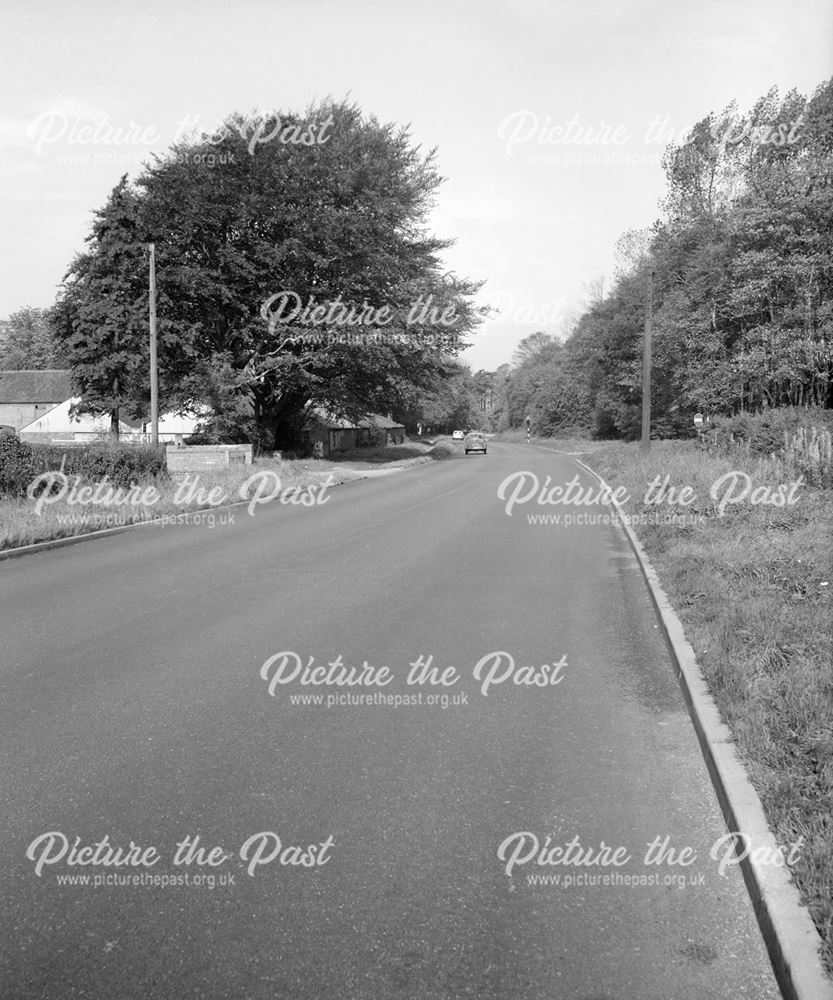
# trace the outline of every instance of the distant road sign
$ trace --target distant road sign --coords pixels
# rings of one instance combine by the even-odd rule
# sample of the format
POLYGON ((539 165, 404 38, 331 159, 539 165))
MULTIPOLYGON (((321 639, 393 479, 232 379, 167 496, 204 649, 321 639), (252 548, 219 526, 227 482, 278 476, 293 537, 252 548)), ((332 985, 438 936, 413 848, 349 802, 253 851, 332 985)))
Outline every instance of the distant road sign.
POLYGON ((693 418, 694 424, 697 428, 701 427, 704 421, 703 415, 700 413, 696 413, 693 418))

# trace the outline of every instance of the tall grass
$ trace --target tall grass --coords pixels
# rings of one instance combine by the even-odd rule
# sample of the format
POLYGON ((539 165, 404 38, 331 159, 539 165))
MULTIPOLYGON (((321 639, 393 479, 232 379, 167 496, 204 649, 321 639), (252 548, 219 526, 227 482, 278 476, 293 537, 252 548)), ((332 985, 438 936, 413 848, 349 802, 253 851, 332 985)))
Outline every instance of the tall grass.
POLYGON ((794 433, 785 432, 782 453, 785 468, 794 474, 804 475, 809 483, 824 488, 833 488, 833 437, 828 429, 814 425, 799 427, 794 433))

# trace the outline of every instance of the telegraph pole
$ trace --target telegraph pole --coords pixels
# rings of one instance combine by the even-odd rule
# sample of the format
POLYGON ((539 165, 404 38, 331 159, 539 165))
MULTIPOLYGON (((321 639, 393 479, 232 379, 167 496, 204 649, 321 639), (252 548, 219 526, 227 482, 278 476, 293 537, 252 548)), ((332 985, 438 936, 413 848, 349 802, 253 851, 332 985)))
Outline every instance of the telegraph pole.
POLYGON ((156 282, 155 259, 155 244, 151 243, 149 247, 150 252, 149 267, 149 318, 150 340, 150 383, 151 405, 151 444, 158 445, 158 388, 157 365, 157 336, 156 313, 156 282))
POLYGON ((654 270, 650 269, 648 279, 646 297, 646 312, 644 328, 642 377, 642 406, 641 451, 647 454, 650 450, 651 402, 651 347, 654 270))
MULTIPOLYGON (((110 439, 111 443, 118 443, 119 439, 120 383, 118 372, 114 376, 113 388, 114 400, 114 406, 110 414, 110 439)), ((118 327, 115 328, 113 341, 114 353, 117 353, 119 344, 118 327)))

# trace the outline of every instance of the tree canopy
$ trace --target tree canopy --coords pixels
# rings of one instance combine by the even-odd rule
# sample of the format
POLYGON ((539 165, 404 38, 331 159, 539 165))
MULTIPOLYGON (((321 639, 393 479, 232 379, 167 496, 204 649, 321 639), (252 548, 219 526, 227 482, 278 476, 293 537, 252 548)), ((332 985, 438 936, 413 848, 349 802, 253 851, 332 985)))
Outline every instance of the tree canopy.
POLYGON ((300 114, 231 114, 218 133, 188 137, 154 160, 131 185, 125 177, 96 216, 87 251, 73 260, 55 309, 55 324, 86 408, 108 413, 124 407, 133 417, 148 414, 147 244, 155 243, 157 264, 160 406, 183 409, 196 402, 210 403, 225 434, 253 439, 264 446, 295 446, 307 408, 316 404, 336 413, 355 417, 408 405, 417 391, 430 391, 483 315, 472 301, 481 284, 447 272, 440 255, 451 244, 430 234, 426 220, 441 183, 434 150, 424 153, 412 143, 407 129, 364 116, 354 104, 325 101, 300 114))
POLYGON ((640 427, 642 342, 648 274, 654 272, 652 398, 654 436, 689 433, 694 411, 727 414, 785 405, 833 407, 833 81, 826 82, 808 99, 793 91, 781 98, 774 88, 742 116, 734 104, 701 120, 680 145, 668 147, 664 161, 667 183, 662 216, 649 231, 630 231, 619 241, 617 280, 606 296, 597 295, 579 319, 562 349, 553 354, 541 334, 526 339, 515 358, 519 363, 505 381, 500 406, 505 424, 518 427, 528 411, 538 434, 580 427, 604 437, 638 437, 640 427))

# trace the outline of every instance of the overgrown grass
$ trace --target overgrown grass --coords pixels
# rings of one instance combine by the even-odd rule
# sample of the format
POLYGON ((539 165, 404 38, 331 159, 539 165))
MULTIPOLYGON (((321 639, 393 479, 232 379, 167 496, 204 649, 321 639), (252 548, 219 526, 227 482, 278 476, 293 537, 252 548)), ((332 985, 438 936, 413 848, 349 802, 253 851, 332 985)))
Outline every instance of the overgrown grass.
MULTIPOLYGON (((642 456, 637 445, 608 444, 594 452, 588 461, 612 486, 625 485, 631 498, 626 508, 631 515, 659 509, 645 503, 646 486, 657 477, 675 487, 692 486, 697 497, 687 509, 698 516, 685 524, 633 523, 684 626, 722 715, 731 730, 779 843, 786 846, 804 838, 792 875, 822 937, 824 962, 833 974, 833 599, 833 491, 806 481, 826 482, 829 471, 829 437, 789 437, 780 457, 764 458, 740 447, 726 454, 709 453, 694 442, 654 442, 648 456, 642 456), (723 486, 710 496, 712 485, 733 470, 751 477, 748 498, 720 508, 723 486), (795 502, 777 506, 749 503, 753 489, 769 486, 774 497, 777 486, 794 480, 804 474, 805 484, 792 492, 795 502)), ((738 476, 736 494, 747 481, 738 476)))

